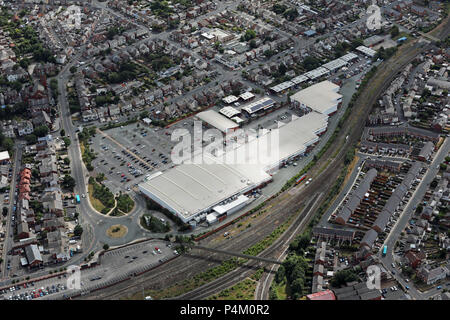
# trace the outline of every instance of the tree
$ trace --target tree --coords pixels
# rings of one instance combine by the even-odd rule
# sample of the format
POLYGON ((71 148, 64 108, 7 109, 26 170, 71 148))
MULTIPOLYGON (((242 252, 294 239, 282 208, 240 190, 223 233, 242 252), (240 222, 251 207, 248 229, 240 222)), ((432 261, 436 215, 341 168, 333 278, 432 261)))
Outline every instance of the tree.
POLYGON ((64 164, 69 165, 70 165, 70 160, 67 156, 66 158, 64 158, 63 162, 64 160, 64 164))
POLYGON ((104 244, 103 247, 104 250, 108 250, 109 249, 109 245, 108 244, 104 244))
POLYGON ((68 189, 72 191, 73 191, 74 187, 75 187, 76 183, 75 179, 71 176, 66 174, 63 179, 63 184, 62 182, 63 187, 68 189))
POLYGON ((24 137, 28 144, 35 144, 37 142, 37 138, 36 135, 32 134, 28 134, 30 135, 27 135, 24 137))
POLYGON ((61 136, 65 136, 65 131, 66 130, 62 129, 61 128, 60 133, 61 136))
POLYGON ((38 137, 43 137, 47 135, 49 131, 49 128, 45 125, 41 125, 36 128, 35 127, 34 134, 38 137))
POLYGON ((351 282, 357 280, 357 276, 353 271, 349 270, 341 270, 336 272, 330 282, 333 287, 339 287, 342 285, 346 284, 347 282, 351 282))
POLYGON ((7 216, 8 212, 8 208, 7 207, 3 207, 2 212, 2 214, 5 218, 7 216))
POLYGON ((83 232, 83 230, 82 226, 78 224, 74 229, 74 232, 75 236, 81 236, 83 232))
POLYGON ((63 137, 63 140, 66 147, 69 147, 71 143, 71 140, 67 137, 63 137))
POLYGON ((296 8, 293 8, 286 10, 283 15, 287 20, 292 21, 299 16, 299 14, 296 8))
POLYGON ((278 269, 276 274, 275 275, 275 280, 277 283, 281 283, 285 277, 285 269, 283 265, 281 265, 278 269))
POLYGON ((445 170, 447 169, 447 165, 443 163, 441 163, 440 166, 440 170, 446 171, 445 170))
POLYGON ((248 41, 254 39, 256 37, 256 33, 255 31, 251 29, 247 29, 244 35, 241 37, 241 41, 248 41))
POLYGON ((77 68, 74 66, 73 66, 69 69, 72 74, 73 74, 77 72, 77 68))
POLYGON ((390 31, 391 37, 393 38, 399 35, 399 28, 397 26, 393 26, 390 31))

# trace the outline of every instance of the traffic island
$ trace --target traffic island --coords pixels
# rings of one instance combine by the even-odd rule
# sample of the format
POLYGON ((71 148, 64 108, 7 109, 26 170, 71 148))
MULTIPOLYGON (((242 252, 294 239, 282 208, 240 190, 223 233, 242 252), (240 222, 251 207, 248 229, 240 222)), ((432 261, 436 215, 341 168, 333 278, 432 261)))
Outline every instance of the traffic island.
POLYGON ((106 232, 107 236, 111 238, 115 238, 115 239, 124 237, 127 234, 128 230, 126 226, 118 224, 119 225, 114 225, 109 228, 106 232))

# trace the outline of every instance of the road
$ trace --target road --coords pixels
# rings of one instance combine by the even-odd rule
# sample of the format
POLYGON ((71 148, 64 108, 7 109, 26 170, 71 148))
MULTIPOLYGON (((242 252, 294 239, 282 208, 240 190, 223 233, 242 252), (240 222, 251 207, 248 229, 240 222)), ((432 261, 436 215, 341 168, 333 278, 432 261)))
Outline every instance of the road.
MULTIPOLYGON (((302 223, 298 224, 293 231, 287 230, 286 234, 288 237, 279 242, 282 244, 280 251, 281 251, 275 259, 279 261, 284 261, 288 253, 288 249, 290 244, 295 236, 302 233, 304 230, 304 228, 314 212, 317 208, 320 203, 321 198, 323 197, 323 193, 320 193, 312 206, 307 210, 305 218, 302 219, 302 223)), ((257 285, 255 292, 255 300, 268 300, 269 296, 270 286, 278 269, 279 265, 273 264, 268 272, 264 271, 257 285)), ((265 269, 266 271, 268 266, 267 265, 265 269)))
POLYGON ((406 282, 404 277, 401 276, 401 272, 397 269, 392 267, 392 263, 396 261, 394 254, 395 244, 411 218, 417 205, 421 203, 422 199, 436 175, 440 171, 436 167, 443 161, 450 151, 450 139, 446 139, 435 156, 433 161, 429 166, 427 171, 422 179, 395 225, 391 230, 383 245, 387 245, 388 250, 385 257, 381 257, 380 253, 381 260, 386 269, 390 271, 390 272, 395 271, 395 275, 393 275, 399 283, 401 283, 403 287, 409 286, 410 288, 407 293, 414 299, 419 300, 428 299, 431 295, 437 294, 435 290, 423 293, 416 289, 413 284, 406 282))
MULTIPOLYGON (((86 186, 85 181, 86 173, 81 160, 78 142, 70 116, 67 103, 67 95, 65 87, 69 74, 67 72, 71 65, 74 65, 79 55, 69 64, 58 77, 60 92, 60 110, 63 127, 73 142, 69 148, 69 154, 74 161, 71 161, 72 171, 77 183, 76 192, 82 194, 86 194, 86 186), (74 160, 79 158, 79 161, 74 160)), ((89 244, 87 252, 100 246, 103 239, 105 239, 102 228, 98 227, 110 224, 111 220, 99 215, 90 205, 88 201, 83 201, 80 205, 81 212, 80 221, 86 228, 87 233, 91 238, 83 243, 89 244)), ((345 130, 341 130, 340 138, 336 142, 336 146, 341 146, 342 138, 350 132, 350 128, 355 131, 350 135, 351 139, 349 145, 354 144, 360 137, 359 126, 350 126, 345 130)), ((393 75, 404 65, 402 60, 408 60, 420 50, 416 46, 417 51, 411 51, 399 60, 396 66, 384 71, 387 73, 386 78, 389 79, 389 74, 393 75)), ((336 158, 336 162, 328 167, 325 177, 329 178, 336 174, 339 165, 343 158, 342 156, 347 148, 342 148, 342 150, 336 158)), ((250 244, 259 241, 266 231, 271 229, 266 227, 262 233, 249 236, 252 240, 237 244, 232 241, 228 246, 238 245, 244 248, 250 244)), ((177 265, 168 267, 169 271, 172 268, 179 270, 179 268, 185 277, 187 272, 193 272, 188 270, 195 270, 205 264, 193 264, 189 263, 184 269, 177 265)), ((300 194, 303 197, 314 194, 313 192, 324 185, 320 185, 312 183, 307 192, 300 194)), ((298 197, 291 197, 294 199, 287 203, 285 207, 277 209, 277 214, 283 214, 282 209, 288 207, 292 207, 294 202, 298 206, 298 197)), ((124 218, 117 218, 113 221, 130 224, 133 219, 131 216, 124 218)), ((378 87, 374 93, 364 98, 364 102, 369 102, 380 93, 378 87)), ((355 116, 350 124, 354 124, 361 116, 361 112, 355 112, 355 116)), ((329 149, 334 153, 334 148, 329 149)), ((174 275, 173 280, 178 279, 174 275)), ((81 257, 76 259, 81 261, 81 257)), ((389 81, 384 82, 389 84, 389 81)), ((166 284, 168 279, 166 278, 166 284)))
POLYGON ((9 260, 8 253, 12 248, 14 232, 14 228, 12 225, 12 218, 15 214, 14 208, 17 204, 16 203, 16 195, 15 195, 18 176, 21 168, 21 164, 23 148, 23 145, 21 141, 18 141, 15 145, 14 162, 10 188, 10 192, 9 196, 10 202, 8 210, 8 214, 6 217, 6 225, 5 240, 3 245, 2 262, 1 273, 2 271, 2 280, 9 278, 9 271, 7 267, 7 264, 9 260))

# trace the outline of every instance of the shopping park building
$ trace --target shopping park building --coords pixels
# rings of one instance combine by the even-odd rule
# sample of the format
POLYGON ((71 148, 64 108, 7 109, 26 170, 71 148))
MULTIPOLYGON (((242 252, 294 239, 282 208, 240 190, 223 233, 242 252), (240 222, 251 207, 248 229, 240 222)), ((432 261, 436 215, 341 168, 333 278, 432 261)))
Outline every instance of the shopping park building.
MULTIPOLYGON (((159 172, 147 177, 143 183, 139 184, 140 191, 148 198, 177 216, 185 223, 189 222, 193 226, 200 222, 206 220, 210 224, 231 215, 249 203, 252 191, 263 187, 272 180, 271 174, 287 162, 292 161, 305 154, 319 142, 320 135, 327 131, 329 106, 335 103, 336 96, 330 94, 331 102, 326 102, 322 96, 320 102, 326 103, 327 108, 311 108, 310 112, 300 117, 296 117, 287 123, 280 122, 278 130, 271 130, 257 136, 241 144, 236 143, 233 147, 227 148, 221 153, 203 155, 203 159, 208 160, 196 164, 184 163, 176 166, 164 172, 159 172)), ((335 88, 327 84, 327 87, 335 93, 335 88)), ((228 126, 223 126, 221 130, 226 130, 228 126)), ((323 86, 321 91, 325 90, 323 86)))

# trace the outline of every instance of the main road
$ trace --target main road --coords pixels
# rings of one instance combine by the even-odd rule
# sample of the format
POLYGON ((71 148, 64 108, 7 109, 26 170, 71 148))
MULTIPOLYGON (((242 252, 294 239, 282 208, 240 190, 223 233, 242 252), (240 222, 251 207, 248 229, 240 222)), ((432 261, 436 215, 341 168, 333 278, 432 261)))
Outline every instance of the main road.
POLYGON ((439 171, 439 164, 442 163, 450 151, 450 139, 445 139, 445 140, 441 147, 436 154, 426 173, 422 179, 400 217, 385 240, 384 245, 388 246, 386 257, 381 257, 381 260, 386 269, 392 273, 394 271, 395 275, 393 275, 400 284, 404 287, 408 286, 411 288, 407 291, 411 297, 418 300, 429 299, 427 298, 437 293, 433 290, 423 293, 416 289, 414 285, 406 282, 404 277, 401 276, 401 272, 392 266, 392 263, 395 262, 394 253, 395 245, 412 216, 418 204, 420 204, 431 183, 439 171))
POLYGON ((12 218, 15 214, 14 207, 18 206, 16 205, 16 185, 21 164, 23 148, 23 143, 19 140, 15 145, 14 161, 9 196, 10 202, 6 219, 6 227, 5 238, 3 246, 2 259, 2 265, 1 269, 2 275, 2 279, 8 278, 9 270, 7 267, 9 252, 12 248, 14 229, 11 222, 12 218))

